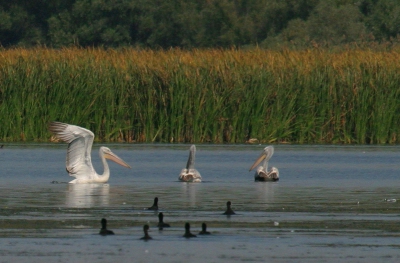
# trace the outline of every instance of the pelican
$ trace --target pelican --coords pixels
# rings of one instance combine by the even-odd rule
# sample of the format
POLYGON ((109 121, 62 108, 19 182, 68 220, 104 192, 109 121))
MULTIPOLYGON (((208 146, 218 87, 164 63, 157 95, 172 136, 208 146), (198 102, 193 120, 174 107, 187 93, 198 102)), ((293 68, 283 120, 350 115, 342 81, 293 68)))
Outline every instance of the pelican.
POLYGON ((274 152, 274 150, 273 146, 268 146, 266 147, 265 147, 262 153, 249 170, 250 171, 254 169, 260 162, 264 160, 263 165, 258 167, 256 172, 255 175, 255 181, 278 181, 279 179, 279 171, 276 167, 272 167, 268 172, 268 163, 274 152))
POLYGON ((68 143, 69 143, 68 148, 66 162, 66 169, 70 176, 76 177, 77 178, 69 182, 74 184, 79 183, 106 183, 110 176, 110 172, 109 167, 106 161, 106 158, 111 160, 125 167, 132 168, 115 154, 107 147, 100 147, 99 154, 104 167, 104 173, 101 175, 97 174, 92 165, 91 158, 91 150, 94 138, 94 135, 91 131, 84 128, 59 122, 51 122, 49 125, 49 130, 59 139, 68 143))
POLYGON ((195 145, 191 145, 190 150, 189 157, 187 163, 186 168, 182 169, 181 174, 180 172, 179 179, 180 181, 189 182, 201 182, 201 178, 202 180, 200 173, 194 168, 195 156, 196 149, 195 145))

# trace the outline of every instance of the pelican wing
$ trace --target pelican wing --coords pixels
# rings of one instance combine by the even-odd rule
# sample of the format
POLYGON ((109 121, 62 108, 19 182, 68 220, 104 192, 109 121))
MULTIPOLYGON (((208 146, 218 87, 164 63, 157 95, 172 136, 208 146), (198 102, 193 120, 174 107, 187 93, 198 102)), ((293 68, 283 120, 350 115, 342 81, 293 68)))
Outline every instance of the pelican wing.
POLYGON ((83 177, 89 177, 94 174, 94 170, 91 161, 91 149, 93 144, 94 134, 89 130, 80 127, 59 122, 51 122, 49 125, 49 129, 56 137, 65 142, 69 143, 67 153, 66 164, 66 168, 70 175, 73 176, 82 178, 83 177))

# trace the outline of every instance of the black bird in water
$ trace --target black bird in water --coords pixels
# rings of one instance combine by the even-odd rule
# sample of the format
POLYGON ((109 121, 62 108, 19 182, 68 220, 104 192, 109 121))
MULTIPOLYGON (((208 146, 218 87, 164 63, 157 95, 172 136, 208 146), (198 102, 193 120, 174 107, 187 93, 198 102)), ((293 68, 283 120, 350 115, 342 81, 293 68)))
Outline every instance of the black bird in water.
POLYGON ((147 224, 143 226, 144 235, 145 236, 139 239, 143 240, 149 240, 153 238, 148 234, 149 226, 147 224))
POLYGON ((158 197, 155 197, 154 200, 154 202, 152 206, 146 209, 149 210, 154 210, 154 211, 158 210, 158 197))
POLYGON ((227 203, 227 210, 222 214, 227 215, 234 215, 235 213, 231 208, 231 203, 229 200, 227 203))
POLYGON ((107 235, 114 235, 114 232, 110 230, 107 229, 107 220, 104 218, 102 218, 101 221, 102 228, 101 229, 99 233, 99 234, 104 236, 107 235))
POLYGON ((210 235, 211 233, 207 231, 207 225, 204 223, 202 223, 202 229, 199 233, 199 235, 210 235))
POLYGON ((163 222, 163 213, 161 212, 158 214, 159 222, 157 226, 159 227, 159 230, 161 230, 165 227, 170 227, 170 225, 166 223, 163 222))
POLYGON ((185 223, 185 234, 182 236, 186 238, 196 237, 196 235, 192 234, 190 231, 190 225, 189 223, 185 223))

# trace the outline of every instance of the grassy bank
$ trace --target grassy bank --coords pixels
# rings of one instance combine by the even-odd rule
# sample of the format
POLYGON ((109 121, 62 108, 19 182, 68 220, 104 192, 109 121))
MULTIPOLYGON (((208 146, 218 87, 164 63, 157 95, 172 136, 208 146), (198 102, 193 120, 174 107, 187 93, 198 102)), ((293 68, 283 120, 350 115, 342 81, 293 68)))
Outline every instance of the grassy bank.
POLYGON ((153 142, 185 142, 242 143, 251 138, 256 138, 263 143, 380 143, 398 143, 400 132, 399 118, 400 106, 400 53, 395 51, 350 50, 338 52, 319 50, 300 51, 234 50, 155 51, 82 49, 73 48, 60 50, 46 49, 16 49, 0 51, 0 141, 47 141, 51 138, 46 126, 49 121, 54 120, 75 124, 91 129, 100 141, 153 142))

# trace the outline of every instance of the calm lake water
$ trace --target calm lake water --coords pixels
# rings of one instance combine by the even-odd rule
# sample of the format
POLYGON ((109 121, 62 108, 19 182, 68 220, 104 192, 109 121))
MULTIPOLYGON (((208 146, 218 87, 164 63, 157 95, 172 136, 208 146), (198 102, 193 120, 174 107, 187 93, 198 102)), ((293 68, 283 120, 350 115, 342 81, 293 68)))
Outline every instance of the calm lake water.
MULTIPOLYGON (((400 171, 400 147, 394 146, 339 146, 307 146, 277 145, 269 165, 279 168, 281 181, 274 183, 254 182, 254 172, 247 171, 266 145, 197 145, 196 166, 203 178, 203 183, 182 183, 177 180, 180 171, 186 164, 190 145, 111 144, 107 146, 133 167, 128 169, 110 162, 111 176, 108 184, 71 185, 66 183, 74 179, 65 172, 66 144, 5 144, 0 153, 0 262, 249 262, 400 262, 400 197, 398 188, 400 171), (160 211, 164 213, 164 221, 172 226, 161 231, 157 229, 157 213, 143 210, 152 205, 154 197, 158 197, 160 211), (192 233, 199 233, 202 223, 206 222, 211 235, 188 239, 182 238, 185 222, 190 222, 192 233), (104 237, 98 235, 101 217, 108 218, 108 225, 117 235, 104 237), (146 242, 138 239, 143 236, 142 227, 148 223, 153 240, 146 242), (228 199, 237 214, 229 217, 223 215, 228 199)), ((102 167, 98 157, 99 145, 94 145, 92 160, 97 171, 102 174, 102 167)))

